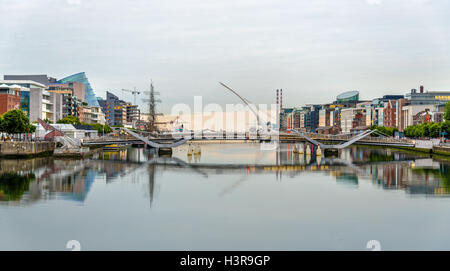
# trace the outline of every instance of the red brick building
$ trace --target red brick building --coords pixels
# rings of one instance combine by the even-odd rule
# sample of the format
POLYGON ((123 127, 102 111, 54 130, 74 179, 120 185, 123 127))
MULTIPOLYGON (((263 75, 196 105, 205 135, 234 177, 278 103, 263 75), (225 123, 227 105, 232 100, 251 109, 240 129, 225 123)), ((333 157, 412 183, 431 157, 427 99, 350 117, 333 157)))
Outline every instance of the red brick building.
POLYGON ((403 122, 404 124, 403 117, 404 117, 401 113, 403 109, 403 105, 404 107, 407 103, 407 100, 405 99, 400 99, 396 100, 389 100, 385 106, 383 110, 383 126, 388 127, 397 128, 401 131, 407 127, 403 127, 403 122))
POLYGON ((20 109, 20 99, 21 95, 19 86, 15 87, 17 86, 0 85, 0 114, 3 114, 11 110, 16 109, 20 109))

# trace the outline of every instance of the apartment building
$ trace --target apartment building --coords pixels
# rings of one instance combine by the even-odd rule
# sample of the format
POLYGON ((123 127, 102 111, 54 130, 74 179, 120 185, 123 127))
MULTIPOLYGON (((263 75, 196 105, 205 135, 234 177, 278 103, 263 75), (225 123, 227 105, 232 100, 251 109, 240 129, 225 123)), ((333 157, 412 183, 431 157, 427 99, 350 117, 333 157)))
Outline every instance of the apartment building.
POLYGON ((10 86, 5 84, 1 84, 3 85, 0 85, 0 114, 3 114, 11 110, 18 109, 20 109, 20 105, 21 91, 22 87, 21 86, 15 85, 10 86))
POLYGON ((132 124, 137 122, 140 118, 140 110, 139 110, 137 105, 132 105, 131 103, 127 103, 125 104, 126 112, 126 121, 128 125, 132 125, 132 124))
POLYGON ((62 118, 63 106, 63 101, 61 93, 52 93, 47 91, 45 85, 31 80, 0 80, 0 85, 6 85, 11 86, 16 85, 22 87, 20 93, 20 108, 29 118, 31 122, 35 121, 39 118, 44 120, 44 118, 54 123, 62 118))
POLYGON ((101 107, 95 106, 88 106, 84 105, 80 107, 79 114, 79 118, 81 122, 91 124, 95 124, 97 123, 103 125, 105 124, 105 115, 102 110, 101 107))

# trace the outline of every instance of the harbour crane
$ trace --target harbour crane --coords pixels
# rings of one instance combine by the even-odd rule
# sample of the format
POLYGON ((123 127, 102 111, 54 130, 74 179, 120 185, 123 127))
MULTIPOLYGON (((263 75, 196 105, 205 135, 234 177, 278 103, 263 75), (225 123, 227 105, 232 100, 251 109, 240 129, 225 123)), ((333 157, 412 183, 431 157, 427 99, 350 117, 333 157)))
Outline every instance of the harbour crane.
POLYGON ((127 92, 129 92, 133 94, 134 98, 134 103, 132 104, 136 105, 136 94, 140 94, 140 91, 136 90, 136 87, 134 87, 134 90, 124 89, 122 89, 122 91, 127 92))

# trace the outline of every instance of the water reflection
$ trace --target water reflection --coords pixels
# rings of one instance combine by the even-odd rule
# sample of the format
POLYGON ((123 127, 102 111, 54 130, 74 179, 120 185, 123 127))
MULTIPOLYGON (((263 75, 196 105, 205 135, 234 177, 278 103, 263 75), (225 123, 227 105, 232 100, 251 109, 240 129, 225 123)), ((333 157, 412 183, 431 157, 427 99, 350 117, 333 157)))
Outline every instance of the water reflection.
POLYGON ((450 222, 446 211, 449 205, 450 162, 415 153, 355 146, 341 151, 332 157, 315 155, 316 151, 312 146, 310 155, 294 153, 292 144, 283 144, 274 149, 263 148, 258 144, 202 144, 201 155, 196 162, 194 154, 189 161, 187 145, 174 149, 171 157, 159 157, 153 150, 132 148, 115 152, 101 152, 89 159, 67 160, 44 158, 21 160, 0 160, 0 218, 0 249, 38 249, 63 250, 68 240, 79 240, 86 250, 104 249, 157 250, 233 250, 366 249, 367 240, 381 240, 384 249, 449 249, 450 238, 444 233, 450 222))
POLYGON ((23 204, 31 203, 41 200, 61 199, 84 202, 94 183, 100 180, 108 183, 128 175, 134 183, 138 180, 147 182, 150 206, 153 204, 157 177, 156 172, 186 172, 200 178, 224 174, 232 176, 238 175, 237 180, 223 189, 218 196, 223 196, 233 192, 252 174, 273 174, 278 182, 285 178, 296 178, 306 171, 328 175, 335 179, 337 184, 357 188, 360 181, 367 181, 387 190, 398 189, 403 190, 410 195, 445 196, 450 195, 450 163, 442 161, 438 161, 412 153, 370 148, 354 147, 342 150, 337 157, 329 158, 315 155, 315 147, 311 147, 311 155, 293 153, 293 144, 281 144, 277 150, 255 152, 257 145, 248 147, 247 153, 241 149, 248 145, 228 145, 236 150, 233 163, 218 162, 215 157, 223 152, 225 157, 231 149, 212 144, 202 146, 203 160, 200 164, 200 154, 183 156, 183 151, 177 150, 173 158, 159 158, 153 150, 131 148, 115 152, 102 152, 91 159, 79 160, 60 160, 49 158, 40 158, 24 160, 0 160, 0 201, 18 201, 23 204), (207 163, 210 156, 213 163, 207 163))
POLYGON ((13 172, 6 172, 1 174, 0 175, 0 201, 11 201, 20 200, 24 194, 29 190, 30 181, 31 183, 35 178, 34 173, 20 174, 13 172))

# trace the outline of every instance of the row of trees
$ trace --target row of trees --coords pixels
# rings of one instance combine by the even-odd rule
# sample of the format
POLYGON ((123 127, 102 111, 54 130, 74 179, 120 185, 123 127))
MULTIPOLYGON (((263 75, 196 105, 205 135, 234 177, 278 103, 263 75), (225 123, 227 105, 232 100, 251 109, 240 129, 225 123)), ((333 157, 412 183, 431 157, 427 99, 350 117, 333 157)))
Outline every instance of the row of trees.
POLYGON ((450 131, 450 121, 444 121, 446 122, 438 123, 434 122, 428 123, 424 123, 417 125, 407 127, 404 131, 405 136, 407 137, 411 137, 415 138, 420 137, 429 137, 433 138, 440 137, 444 135, 447 135, 450 131))
POLYGON ((443 116, 445 121, 440 123, 436 122, 424 123, 407 127, 404 131, 405 136, 414 138, 421 137, 428 137, 435 138, 450 134, 450 102, 447 102, 445 106, 444 114, 443 116))
POLYGON ((97 123, 96 124, 92 124, 81 122, 80 121, 77 117, 73 116, 68 116, 66 117, 61 119, 56 123, 64 124, 81 125, 85 125, 90 126, 95 130, 97 130, 99 134, 108 133, 114 132, 113 131, 110 126, 106 125, 102 125, 97 123))
MULTIPOLYGON (((423 123, 418 125, 408 126, 404 131, 404 136, 412 138, 424 137, 435 138, 448 135, 450 134, 450 102, 447 102, 445 106, 444 115, 444 122, 435 122, 423 123)), ((379 131, 383 134, 389 136, 394 136, 398 130, 397 128, 387 127, 373 125, 369 128, 372 130, 375 129, 379 131)), ((377 136, 376 134, 372 136, 377 136)))
MULTIPOLYGON (((36 127, 30 123, 29 118, 25 115, 23 111, 16 109, 7 112, 0 116, 0 132, 10 134, 15 134, 32 133, 36 131, 36 127)), ((110 126, 106 125, 82 123, 79 119, 73 116, 68 116, 56 122, 59 123, 81 125, 87 125, 93 127, 93 129, 97 130, 99 134, 106 133, 110 133, 113 131, 110 126)))
MULTIPOLYGON (((440 123, 436 122, 424 123, 418 125, 408 126, 404 131, 404 136, 412 138, 424 137, 435 138, 440 137, 444 135, 448 135, 450 132, 450 121, 446 121, 440 123)), ((396 128, 380 126, 373 125, 369 128, 372 130, 376 129, 382 134, 386 136, 394 136, 398 129, 396 128)), ((380 135, 373 134, 373 136, 378 136, 380 135)))

